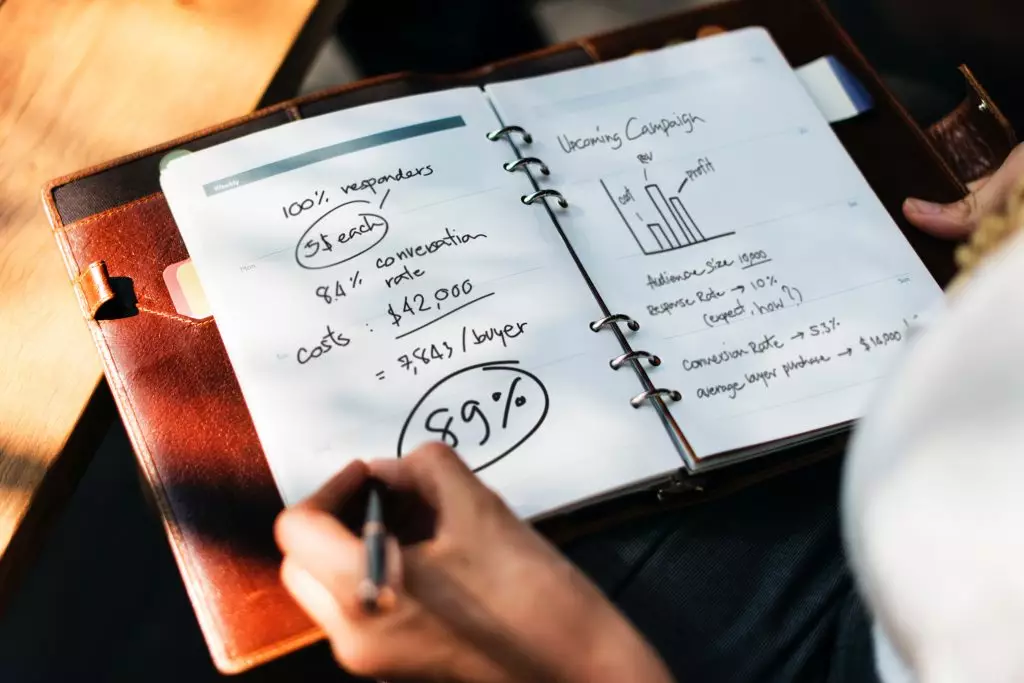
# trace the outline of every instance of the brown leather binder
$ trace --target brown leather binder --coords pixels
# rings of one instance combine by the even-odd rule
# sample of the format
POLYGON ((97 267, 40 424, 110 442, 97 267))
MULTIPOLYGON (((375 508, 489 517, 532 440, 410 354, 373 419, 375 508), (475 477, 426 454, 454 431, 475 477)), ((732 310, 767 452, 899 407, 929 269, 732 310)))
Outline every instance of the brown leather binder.
MULTIPOLYGON (((759 25, 767 28, 792 64, 799 65, 825 55, 835 55, 863 84, 876 101, 872 112, 834 126, 840 139, 940 284, 954 273, 950 247, 909 228, 902 219, 899 205, 908 194, 949 201, 963 195, 965 186, 940 151, 892 97, 819 0, 738 0, 604 35, 569 43, 455 76, 401 74, 353 84, 283 103, 48 184, 43 198, 76 293, 102 359, 105 372, 166 531, 216 665, 224 672, 238 672, 317 640, 322 635, 288 596, 278 581, 279 556, 271 536, 272 523, 282 505, 213 319, 192 320, 176 311, 162 275, 165 267, 189 258, 159 186, 158 167, 163 154, 176 147, 195 150, 304 117, 436 89, 537 75, 617 58, 697 37, 699 31, 759 25)), ((679 477, 671 486, 640 493, 547 522, 543 529, 556 537, 670 505, 724 494, 742 484, 842 451, 843 437, 835 437, 699 478, 679 477)), ((998 163, 1008 146, 997 134, 989 155, 998 163)), ((992 115, 992 102, 979 115, 992 115)))

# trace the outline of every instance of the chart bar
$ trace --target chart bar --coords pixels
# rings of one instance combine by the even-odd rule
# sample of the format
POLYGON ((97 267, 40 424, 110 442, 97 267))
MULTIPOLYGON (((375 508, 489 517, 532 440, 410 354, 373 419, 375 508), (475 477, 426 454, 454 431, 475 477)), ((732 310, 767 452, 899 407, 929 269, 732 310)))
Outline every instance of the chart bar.
MULTIPOLYGON (((680 224, 678 233, 672 226, 671 216, 674 220, 674 215, 663 194, 659 186, 655 184, 650 184, 644 187, 648 196, 660 215, 667 233, 666 237, 669 241, 669 247, 678 247, 682 246, 682 242, 679 237, 679 232, 683 232, 684 238, 686 234, 683 230, 680 224)), ((687 245, 693 242, 687 238, 687 245)))
POLYGON ((663 250, 667 247, 663 244, 662 240, 665 236, 660 224, 656 223, 646 225, 655 241, 659 250, 663 250), (658 236, 660 232, 661 237, 658 236))
POLYGON ((643 195, 635 197, 628 184, 617 185, 618 194, 614 194, 602 178, 601 185, 623 223, 644 255, 651 256, 702 244, 708 241, 724 238, 736 234, 730 232, 708 236, 700 229, 684 202, 676 195, 666 196, 658 183, 650 181, 643 186, 650 204, 636 201, 643 195), (662 220, 651 220, 657 217, 662 220))
POLYGON ((670 202, 677 215, 684 225, 689 227, 694 241, 702 241, 706 239, 686 209, 684 204, 680 201, 678 197, 671 197, 670 202))

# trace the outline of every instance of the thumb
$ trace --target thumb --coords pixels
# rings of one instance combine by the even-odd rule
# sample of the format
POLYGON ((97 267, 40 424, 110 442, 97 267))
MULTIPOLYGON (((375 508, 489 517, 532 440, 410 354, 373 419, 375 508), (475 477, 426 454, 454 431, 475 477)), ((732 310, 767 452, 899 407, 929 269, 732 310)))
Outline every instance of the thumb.
POLYGON ((1016 182, 1024 173, 1024 145, 1019 145, 992 176, 976 184, 972 192, 962 200, 948 204, 938 204, 914 198, 906 199, 903 208, 904 214, 911 223, 928 233, 946 239, 961 239, 972 233, 984 216, 1002 208, 1010 191, 1016 182))
MULTIPOLYGON (((275 525, 275 534, 285 558, 282 576, 286 586, 310 615, 328 630, 328 624, 336 624, 340 617, 356 622, 364 616, 362 586, 367 576, 368 562, 363 541, 355 536, 334 517, 322 511, 303 507, 292 507, 281 513, 275 525), (309 588, 314 582, 320 584, 324 590, 318 591, 309 588), (333 599, 328 601, 323 598, 329 595, 333 599)), ((401 550, 394 538, 388 537, 385 549, 386 584, 382 607, 390 609, 400 593, 403 578, 401 550)))

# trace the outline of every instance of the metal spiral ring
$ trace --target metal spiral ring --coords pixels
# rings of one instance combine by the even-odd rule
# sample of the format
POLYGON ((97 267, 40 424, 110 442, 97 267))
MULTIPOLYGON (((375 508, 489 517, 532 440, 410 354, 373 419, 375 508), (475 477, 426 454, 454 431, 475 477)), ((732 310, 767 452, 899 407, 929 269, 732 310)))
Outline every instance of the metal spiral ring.
POLYGON ((503 168, 508 172, 514 172, 527 165, 532 164, 538 165, 540 172, 544 175, 550 175, 550 171, 548 167, 541 159, 534 157, 525 157, 512 162, 507 162, 503 164, 503 168))
POLYGON ((645 391, 630 399, 630 404, 635 408, 640 408, 644 402, 657 396, 668 396, 671 400, 676 401, 682 400, 682 395, 679 391, 672 389, 659 388, 652 390, 645 391))
POLYGON ((617 370, 629 361, 636 359, 646 358, 651 366, 658 367, 661 363, 661 359, 657 356, 645 351, 632 351, 621 355, 609 361, 609 365, 613 370, 617 370))
POLYGON ((514 125, 509 126, 505 126, 499 129, 487 133, 487 138, 491 141, 497 141, 504 137, 509 139, 512 133, 518 133, 525 144, 530 144, 533 140, 532 135, 522 127, 514 125))
POLYGON ((625 322, 628 328, 634 332, 640 330, 640 325, 627 315, 621 314, 613 314, 590 323, 590 329, 594 332, 598 332, 606 326, 621 322, 625 322))
POLYGON ((560 207, 564 209, 568 207, 568 202, 559 191, 551 189, 542 189, 528 195, 524 195, 520 198, 523 204, 530 205, 543 198, 548 197, 552 197, 556 198, 560 207))

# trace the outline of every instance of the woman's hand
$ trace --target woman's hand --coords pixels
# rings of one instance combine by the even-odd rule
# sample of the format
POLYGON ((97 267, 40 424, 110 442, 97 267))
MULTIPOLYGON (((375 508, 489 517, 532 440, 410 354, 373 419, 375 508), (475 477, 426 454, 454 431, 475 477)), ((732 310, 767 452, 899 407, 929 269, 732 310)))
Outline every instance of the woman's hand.
POLYGON ((516 517, 446 446, 432 443, 401 459, 353 463, 310 499, 283 512, 276 524, 276 537, 285 556, 281 575, 288 590, 327 634, 338 662, 354 673, 373 677, 476 681, 641 681, 655 683, 672 680, 659 658, 598 590, 549 544, 516 517), (402 548, 390 537, 387 552, 388 580, 379 612, 367 614, 358 600, 358 586, 365 577, 366 557, 362 542, 332 514, 371 477, 395 491, 418 495, 437 515, 432 539, 402 548))
POLYGON ((982 217, 1001 211, 1011 190, 1024 175, 1024 143, 1015 148, 999 169, 991 175, 970 184, 971 193, 962 200, 949 204, 938 204, 914 198, 907 199, 904 205, 904 214, 912 224, 933 235, 948 239, 962 239, 971 234, 977 227, 982 217))

